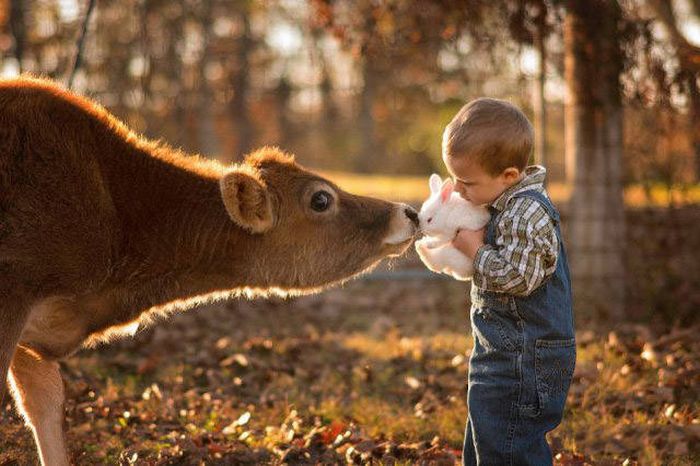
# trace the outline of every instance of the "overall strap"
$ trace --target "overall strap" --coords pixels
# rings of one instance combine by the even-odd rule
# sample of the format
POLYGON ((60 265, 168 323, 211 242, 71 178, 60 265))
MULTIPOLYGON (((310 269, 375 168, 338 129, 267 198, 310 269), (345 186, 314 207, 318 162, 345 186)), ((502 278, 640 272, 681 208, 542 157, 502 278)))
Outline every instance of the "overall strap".
POLYGON ((496 246, 495 240, 496 236, 496 225, 498 216, 500 211, 493 206, 489 205, 488 210, 491 217, 486 227, 486 231, 485 242, 493 246, 496 246))
POLYGON ((530 189, 514 194, 513 197, 525 197, 530 198, 534 200, 540 204, 546 211, 555 224, 559 224, 560 220, 559 213, 549 199, 543 193, 536 190, 530 189))

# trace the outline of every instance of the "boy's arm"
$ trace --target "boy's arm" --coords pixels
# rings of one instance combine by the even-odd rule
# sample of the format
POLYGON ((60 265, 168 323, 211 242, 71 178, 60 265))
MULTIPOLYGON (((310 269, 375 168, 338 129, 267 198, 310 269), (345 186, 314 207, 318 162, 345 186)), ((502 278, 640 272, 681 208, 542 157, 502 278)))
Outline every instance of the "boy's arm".
POLYGON ((527 296, 539 286, 555 270, 559 247, 554 223, 541 205, 530 198, 518 198, 506 208, 517 215, 503 215, 496 227, 496 247, 484 245, 479 248, 474 258, 475 273, 473 279, 474 285, 482 289, 522 296, 527 296))

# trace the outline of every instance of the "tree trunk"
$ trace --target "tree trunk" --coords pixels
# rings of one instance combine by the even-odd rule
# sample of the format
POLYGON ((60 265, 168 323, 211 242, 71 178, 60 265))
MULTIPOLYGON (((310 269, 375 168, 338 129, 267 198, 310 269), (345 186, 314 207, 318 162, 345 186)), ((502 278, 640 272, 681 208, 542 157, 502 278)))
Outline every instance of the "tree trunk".
POLYGON ((292 132, 291 123, 289 116, 289 103, 293 90, 288 78, 286 76, 282 76, 274 92, 277 119, 278 135, 276 143, 278 145, 284 149, 289 145, 292 132))
MULTIPOLYGON (((694 156, 695 179, 700 181, 700 95, 698 89, 698 78, 700 74, 700 48, 690 42, 681 31, 671 3, 663 0, 649 0, 648 4, 666 29, 676 50, 676 54, 681 68, 686 76, 685 80, 688 88, 691 140, 694 156)), ((694 0, 690 2, 691 10, 696 18, 700 13, 700 0, 694 0)))
POLYGON ((614 0, 567 0, 564 28, 565 50, 565 76, 568 94, 565 117, 567 179, 573 186, 570 207, 569 237, 568 248, 570 253, 575 305, 578 312, 591 316, 616 319, 624 317, 624 271, 623 267, 624 235, 624 209, 621 176, 622 142, 622 109, 619 78, 622 70, 622 56, 617 35, 617 26, 621 13, 619 5, 614 0))
POLYGON ((546 117, 546 110, 545 91, 547 64, 546 45, 545 47, 546 39, 545 32, 543 26, 536 31, 535 41, 535 45, 538 51, 540 59, 539 67, 538 78, 535 84, 534 100, 535 132, 535 162, 540 165, 547 166, 546 129, 547 118, 546 117))
POLYGON ((231 82, 234 94, 230 104, 230 110, 236 136, 233 157, 239 159, 249 152, 252 146, 253 130, 249 117, 248 110, 249 78, 249 57, 252 47, 251 31, 249 17, 249 12, 244 9, 241 13, 241 19, 243 26, 243 32, 237 43, 238 51, 235 58, 234 68, 231 78, 231 82))
POLYGON ((381 148, 376 136, 375 119, 373 113, 373 108, 380 76, 372 57, 366 54, 362 66, 363 86, 360 98, 359 124, 361 143, 359 156, 356 161, 355 166, 356 170, 363 173, 367 173, 371 171, 376 160, 382 160, 381 148))
POLYGON ((163 62, 170 85, 170 96, 173 100, 173 106, 172 111, 174 122, 173 133, 169 139, 178 147, 188 147, 187 136, 187 116, 189 103, 187 97, 187 90, 184 84, 184 76, 185 68, 178 50, 178 41, 184 34, 184 18, 182 9, 179 9, 177 15, 171 18, 168 22, 166 60, 163 62))
POLYGON ((198 120, 197 131, 198 129, 198 151, 210 157, 220 157, 220 146, 218 136, 216 132, 215 116, 216 108, 214 100, 214 96, 206 75, 206 71, 207 65, 211 57, 211 47, 213 16, 213 0, 205 0, 202 5, 202 12, 201 19, 203 31, 203 52, 199 67, 198 79, 199 83, 199 91, 196 96, 197 103, 197 107, 196 111, 198 120))
POLYGON ((700 91, 698 88, 698 76, 691 73, 687 80, 689 96, 690 109, 689 113, 690 119, 690 127, 691 141, 694 155, 695 183, 700 182, 700 91))
POLYGON ((19 73, 23 72, 22 62, 23 62, 26 39, 25 9, 24 0, 10 0, 10 27, 14 40, 14 51, 18 66, 19 73))
POLYGON ((338 118, 339 112, 334 100, 333 93, 333 84, 328 69, 328 65, 324 60, 322 67, 322 77, 320 85, 320 89, 322 97, 323 107, 322 113, 324 122, 328 123, 329 125, 333 125, 338 118))

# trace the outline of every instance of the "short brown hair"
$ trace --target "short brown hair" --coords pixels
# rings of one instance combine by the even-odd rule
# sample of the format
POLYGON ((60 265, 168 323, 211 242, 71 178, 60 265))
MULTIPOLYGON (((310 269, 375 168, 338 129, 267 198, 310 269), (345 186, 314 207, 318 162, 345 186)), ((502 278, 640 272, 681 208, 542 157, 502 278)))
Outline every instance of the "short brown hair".
POLYGON ((464 105, 448 125, 443 134, 443 157, 472 157, 488 174, 495 175, 510 167, 515 167, 522 170, 526 167, 533 149, 533 128, 526 116, 515 106, 506 101, 489 98, 479 98, 464 105))

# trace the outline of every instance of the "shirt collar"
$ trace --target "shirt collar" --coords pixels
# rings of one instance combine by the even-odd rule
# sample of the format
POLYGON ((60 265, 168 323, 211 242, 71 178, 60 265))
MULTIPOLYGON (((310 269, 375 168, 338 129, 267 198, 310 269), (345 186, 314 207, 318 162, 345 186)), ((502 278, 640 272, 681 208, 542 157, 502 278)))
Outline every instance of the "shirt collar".
POLYGON ((526 190, 535 190, 540 192, 544 192, 544 183, 546 175, 546 168, 539 165, 533 165, 525 168, 523 173, 523 177, 520 181, 508 188, 497 198, 489 205, 491 206, 499 211, 503 210, 514 195, 526 190))

